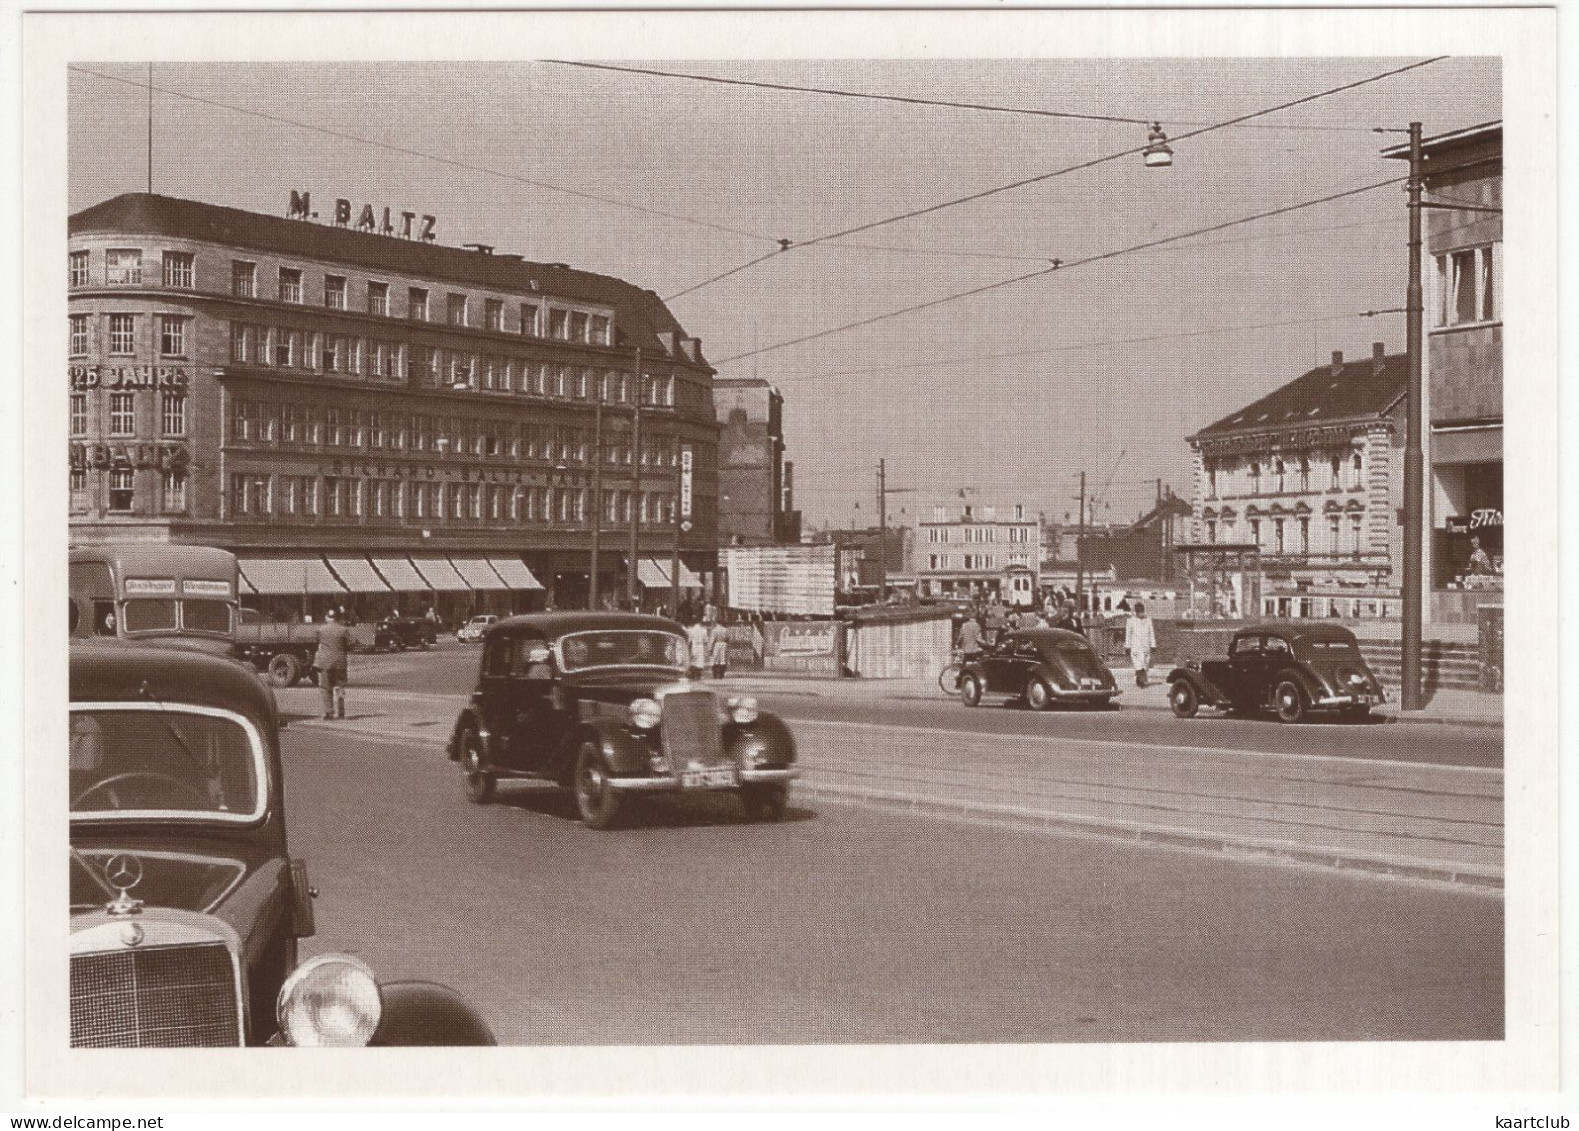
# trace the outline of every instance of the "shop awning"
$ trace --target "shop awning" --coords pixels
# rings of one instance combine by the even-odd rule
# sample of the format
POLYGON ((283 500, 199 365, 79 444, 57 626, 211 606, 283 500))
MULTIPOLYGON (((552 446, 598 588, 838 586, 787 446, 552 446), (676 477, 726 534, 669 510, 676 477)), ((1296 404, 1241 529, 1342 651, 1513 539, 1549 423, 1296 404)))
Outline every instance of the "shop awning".
POLYGON ((641 585, 646 588, 667 588, 671 585, 667 571, 660 563, 653 559, 638 559, 638 579, 641 585))
POLYGON ((510 589, 521 590, 540 590, 544 588, 522 561, 517 558, 491 558, 487 561, 510 589))
POLYGON ((373 558, 372 563, 391 589, 397 592, 426 592, 431 588, 406 558, 373 558))
POLYGON ((326 559, 330 567, 351 593, 385 593, 390 589, 365 558, 345 558, 331 557, 326 559))
POLYGON ((1457 429, 1449 431, 1432 431, 1430 456, 1432 464, 1500 463, 1503 458, 1502 429, 1499 425, 1485 428, 1457 429))
POLYGON ((701 579, 681 560, 680 564, 680 583, 683 588, 702 588, 701 579))
POLYGON ((439 558, 413 558, 412 563, 427 583, 425 588, 437 591, 466 591, 470 588, 464 579, 447 559, 439 558))
POLYGON ((258 594, 267 595, 292 594, 343 594, 347 590, 332 575, 322 559, 316 558, 293 559, 263 559, 241 558, 238 563, 243 577, 258 594))
POLYGON ((244 576, 238 576, 238 595, 256 595, 257 591, 244 576))
POLYGON ((449 560, 467 584, 474 590, 499 590, 508 588, 488 563, 486 559, 453 557, 449 560))

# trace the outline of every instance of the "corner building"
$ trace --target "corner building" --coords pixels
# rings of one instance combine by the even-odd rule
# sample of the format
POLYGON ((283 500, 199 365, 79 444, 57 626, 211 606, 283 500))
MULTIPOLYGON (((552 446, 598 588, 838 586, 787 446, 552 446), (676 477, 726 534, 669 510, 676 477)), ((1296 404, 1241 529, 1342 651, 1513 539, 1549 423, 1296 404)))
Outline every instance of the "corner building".
POLYGON ((354 605, 362 614, 437 605, 443 615, 586 604, 595 510, 601 534, 598 571, 604 601, 624 593, 632 522, 638 526, 642 578, 665 577, 677 542, 687 587, 716 569, 717 434, 710 364, 655 294, 618 279, 470 245, 463 249, 341 226, 141 193, 116 197, 71 216, 69 230, 71 534, 74 543, 149 540, 220 546, 241 556, 247 589, 276 615, 315 613, 332 604, 354 605), (682 448, 692 452, 689 530, 680 518, 682 448), (640 452, 632 443, 640 399, 640 452))

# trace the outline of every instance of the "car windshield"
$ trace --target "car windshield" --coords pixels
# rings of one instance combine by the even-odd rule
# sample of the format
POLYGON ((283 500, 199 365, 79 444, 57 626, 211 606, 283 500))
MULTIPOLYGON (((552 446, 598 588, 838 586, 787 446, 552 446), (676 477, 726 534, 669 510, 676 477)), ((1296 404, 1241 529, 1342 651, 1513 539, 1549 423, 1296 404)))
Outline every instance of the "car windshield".
POLYGON ((625 665, 653 665, 679 669, 685 665, 686 641, 678 635, 658 630, 606 630, 577 633, 565 636, 560 643, 564 670, 572 671, 595 667, 625 665))
POLYGON ((124 601, 122 607, 125 632, 130 633, 166 630, 174 630, 176 626, 176 601, 166 598, 160 599, 138 598, 124 601))
POLYGON ((226 601, 186 598, 182 605, 182 618, 184 628, 190 631, 228 634, 231 630, 231 607, 226 601))
POLYGON ((98 818, 150 816, 249 821, 263 814, 265 786, 263 744, 255 727, 241 716, 211 708, 176 705, 115 704, 78 706, 72 710, 69 746, 69 782, 72 816, 98 818))

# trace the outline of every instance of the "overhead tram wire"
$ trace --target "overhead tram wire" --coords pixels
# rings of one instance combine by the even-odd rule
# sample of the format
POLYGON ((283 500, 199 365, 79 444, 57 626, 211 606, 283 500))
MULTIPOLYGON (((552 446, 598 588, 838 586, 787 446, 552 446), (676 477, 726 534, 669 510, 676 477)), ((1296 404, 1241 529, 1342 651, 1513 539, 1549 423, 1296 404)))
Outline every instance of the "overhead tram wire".
POLYGON ((297 128, 330 137, 429 161, 470 172, 479 173, 587 200, 758 241, 778 243, 773 237, 598 194, 541 181, 516 174, 321 126, 315 124, 151 84, 144 80, 132 80, 78 65, 68 65, 68 70, 133 87, 155 91, 177 98, 297 128))
POLYGON ((735 355, 712 362, 717 366, 819 339, 995 290, 1058 272, 1109 260, 1202 235, 1316 206, 1404 182, 1407 177, 1396 177, 1382 181, 1194 230, 1066 262, 1059 265, 1020 275, 849 323, 735 355))
MULTIPOLYGON (((1145 152, 1151 144, 1144 144, 1013 182, 794 243, 780 250, 803 249, 975 201, 1145 152)), ((1251 120, 1302 105, 1439 62, 1450 56, 1436 56, 1399 67, 1181 134, 1171 140, 1175 143, 1233 127, 1251 120)), ((763 261, 767 255, 716 278, 724 278, 763 261)), ((692 286, 682 293, 690 294, 717 279, 692 286)))

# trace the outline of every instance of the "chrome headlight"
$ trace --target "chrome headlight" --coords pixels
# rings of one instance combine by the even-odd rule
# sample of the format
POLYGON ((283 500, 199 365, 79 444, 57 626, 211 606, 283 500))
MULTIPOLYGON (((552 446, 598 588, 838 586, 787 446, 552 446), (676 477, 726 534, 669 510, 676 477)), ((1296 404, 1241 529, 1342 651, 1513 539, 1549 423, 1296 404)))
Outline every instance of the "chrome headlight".
POLYGON ((655 700, 648 698, 638 698, 629 704, 629 718, 632 725, 641 729, 650 729, 658 725, 661 717, 661 707, 655 700))
POLYGON ((746 725, 755 721, 759 715, 759 710, 757 702, 752 696, 731 697, 727 702, 729 717, 738 725, 746 725))
POLYGON ((382 1003, 377 981, 370 968, 355 958, 339 954, 324 954, 303 962, 282 985, 277 1002, 277 1018, 281 1033, 292 1047, 365 1047, 376 1030, 381 1017, 382 1003))

